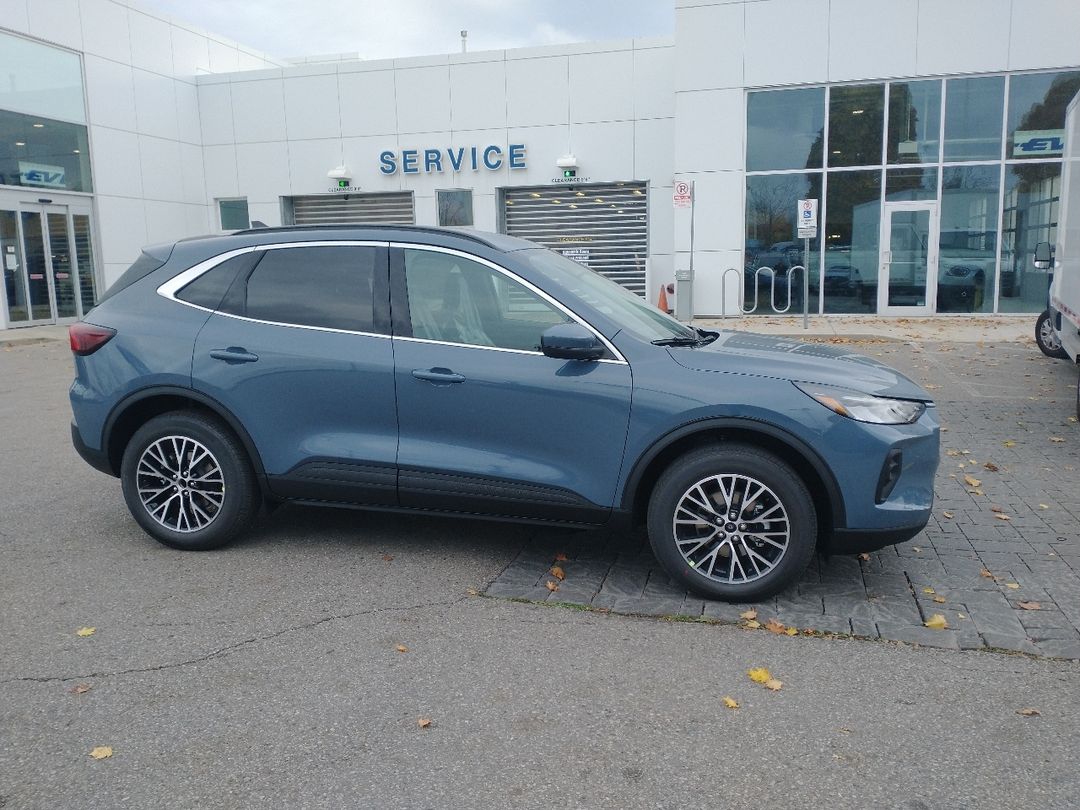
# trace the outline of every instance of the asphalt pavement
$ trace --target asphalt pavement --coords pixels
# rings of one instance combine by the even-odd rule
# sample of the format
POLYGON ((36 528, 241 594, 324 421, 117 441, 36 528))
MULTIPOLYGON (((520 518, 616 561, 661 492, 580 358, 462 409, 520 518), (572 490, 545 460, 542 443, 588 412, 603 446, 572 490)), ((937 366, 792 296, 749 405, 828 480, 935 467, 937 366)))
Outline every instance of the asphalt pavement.
POLYGON ((174 552, 146 538, 126 513, 117 481, 88 468, 69 447, 66 391, 72 368, 66 345, 47 342, 0 348, 0 542, 0 808, 522 807, 1049 808, 1076 807, 1080 735, 1075 719, 1080 670, 1076 662, 986 651, 954 651, 851 638, 790 637, 725 625, 635 617, 479 595, 537 536, 537 529, 500 524, 288 507, 263 520, 246 541, 215 553, 174 552), (750 680, 746 671, 763 666, 783 685, 776 692, 750 680), (108 747, 112 755, 95 760, 92 750, 108 747))

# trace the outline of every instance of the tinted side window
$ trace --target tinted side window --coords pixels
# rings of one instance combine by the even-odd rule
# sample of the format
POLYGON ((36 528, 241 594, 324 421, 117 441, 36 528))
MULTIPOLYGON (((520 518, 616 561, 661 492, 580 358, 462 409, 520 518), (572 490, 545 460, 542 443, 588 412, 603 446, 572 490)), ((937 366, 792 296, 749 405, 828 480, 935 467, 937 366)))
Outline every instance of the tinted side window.
POLYGON ((375 267, 379 248, 356 246, 321 246, 267 250, 242 289, 233 288, 237 294, 230 294, 223 309, 234 314, 272 322, 358 331, 371 331, 373 327, 373 294, 375 267))
POLYGON ((166 260, 152 256, 144 252, 139 257, 105 292, 98 300, 99 305, 124 289, 145 277, 165 264, 166 260))
POLYGON ((233 257, 215 266, 181 289, 175 296, 181 300, 210 309, 217 309, 237 276, 248 272, 262 254, 252 252, 233 257))
POLYGON ((413 336, 436 341, 531 351, 539 351, 541 334, 549 327, 570 320, 565 314, 521 284, 484 265, 455 255, 421 250, 405 250, 405 271, 413 336))

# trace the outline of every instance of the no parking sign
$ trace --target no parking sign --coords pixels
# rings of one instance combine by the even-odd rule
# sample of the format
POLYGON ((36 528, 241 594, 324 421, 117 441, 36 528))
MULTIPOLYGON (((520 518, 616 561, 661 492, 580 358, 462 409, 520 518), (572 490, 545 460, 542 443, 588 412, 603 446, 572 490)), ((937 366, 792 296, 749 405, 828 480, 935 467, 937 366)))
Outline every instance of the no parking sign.
POLYGON ((798 238, 812 239, 817 237, 817 223, 818 201, 815 199, 799 199, 797 205, 797 218, 798 238))

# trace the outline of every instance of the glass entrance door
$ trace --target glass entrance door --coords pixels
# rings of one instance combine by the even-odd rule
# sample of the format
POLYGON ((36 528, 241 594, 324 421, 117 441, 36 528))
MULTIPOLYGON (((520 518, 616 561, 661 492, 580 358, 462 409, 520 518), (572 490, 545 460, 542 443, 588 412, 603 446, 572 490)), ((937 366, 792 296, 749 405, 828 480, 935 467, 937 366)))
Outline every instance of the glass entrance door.
POLYGON ((887 203, 883 206, 880 273, 878 292, 878 313, 886 314, 928 315, 934 313, 936 302, 938 247, 938 226, 936 204, 921 202, 887 203))
POLYGON ((0 254, 3 267, 7 322, 9 326, 50 324, 75 320, 94 305, 96 293, 89 204, 63 205, 19 202, 9 208, 0 206, 0 254))

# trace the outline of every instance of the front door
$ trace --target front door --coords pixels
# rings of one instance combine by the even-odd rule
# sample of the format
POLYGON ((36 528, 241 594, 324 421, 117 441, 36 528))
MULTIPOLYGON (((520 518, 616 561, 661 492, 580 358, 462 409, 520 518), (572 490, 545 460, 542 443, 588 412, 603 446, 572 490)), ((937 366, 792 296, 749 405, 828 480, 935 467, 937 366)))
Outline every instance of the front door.
POLYGON ((94 305, 96 295, 89 204, 63 205, 44 203, 19 202, 5 206, 0 203, 0 250, 4 279, 3 296, 8 326, 38 325, 70 322, 80 317, 94 305))
POLYGON ((878 310, 879 314, 910 315, 929 315, 934 312, 936 301, 938 250, 937 204, 921 202, 884 203, 882 222, 880 273, 878 289, 878 310))
POLYGON ((451 250, 419 247, 394 250, 391 261, 399 432, 399 495, 402 506, 502 516, 591 523, 604 522, 610 513, 622 460, 631 402, 630 367, 619 358, 591 362, 559 360, 539 351, 540 335, 550 326, 570 320, 568 313, 497 266, 451 250))

